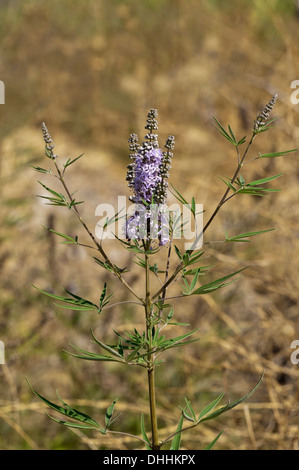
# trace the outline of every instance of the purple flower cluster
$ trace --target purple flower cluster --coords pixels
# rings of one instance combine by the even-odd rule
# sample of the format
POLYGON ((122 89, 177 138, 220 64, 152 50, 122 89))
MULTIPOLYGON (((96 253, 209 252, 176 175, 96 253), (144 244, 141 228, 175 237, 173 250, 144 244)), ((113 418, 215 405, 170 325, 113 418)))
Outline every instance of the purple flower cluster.
POLYGON ((135 203, 145 203, 151 204, 155 198, 155 193, 162 180, 162 177, 160 173, 160 168, 163 157, 162 150, 159 148, 152 148, 137 154, 134 165, 134 196, 130 199, 135 203))
POLYGON ((146 141, 140 146, 138 143, 138 138, 136 134, 131 134, 129 139, 130 149, 133 153, 129 156, 134 160, 128 167, 127 177, 128 185, 131 189, 133 193, 129 198, 134 204, 138 204, 138 210, 127 220, 126 227, 126 235, 128 239, 146 239, 155 234, 155 238, 158 238, 161 245, 166 244, 165 230, 163 230, 163 209, 159 214, 159 206, 163 205, 166 199, 168 186, 167 179, 169 175, 168 171, 171 166, 172 155, 171 151, 174 147, 174 136, 169 136, 165 145, 166 151, 162 151, 159 147, 157 134, 152 133, 158 129, 157 116, 157 110, 153 109, 148 112, 146 128, 149 132, 145 136, 146 141), (153 207, 155 206, 155 214, 153 214, 153 207))

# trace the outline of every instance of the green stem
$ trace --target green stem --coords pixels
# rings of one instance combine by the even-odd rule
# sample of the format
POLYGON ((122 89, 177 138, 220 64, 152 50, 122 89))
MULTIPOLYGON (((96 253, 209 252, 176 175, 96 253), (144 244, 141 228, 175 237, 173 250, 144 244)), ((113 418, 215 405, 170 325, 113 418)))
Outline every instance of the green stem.
MULTIPOLYGON (((152 442, 152 450, 160 450, 158 432, 157 416, 156 407, 155 384, 155 367, 153 361, 153 354, 149 352, 148 357, 148 384, 149 396, 150 416, 151 420, 152 442)), ((146 327, 146 336, 149 341, 148 346, 148 350, 152 350, 152 321, 151 314, 152 308, 151 303, 150 284, 149 273, 150 275, 149 264, 149 255, 145 253, 146 288, 145 305, 146 327)), ((150 241, 147 244, 147 249, 149 249, 150 241)))

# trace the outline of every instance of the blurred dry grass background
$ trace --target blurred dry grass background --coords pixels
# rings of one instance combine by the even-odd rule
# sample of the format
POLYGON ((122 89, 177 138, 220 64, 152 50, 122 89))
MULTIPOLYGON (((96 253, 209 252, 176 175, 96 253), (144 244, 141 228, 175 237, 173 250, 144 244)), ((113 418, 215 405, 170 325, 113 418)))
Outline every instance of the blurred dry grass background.
MULTIPOLYGON (((6 348, 6 364, 0 367, 0 449, 133 449, 136 442, 68 430, 48 420, 42 404, 33 397, 25 381, 26 375, 39 392, 55 401, 57 388, 65 400, 100 420, 107 405, 118 395, 121 415, 117 429, 140 433, 138 416, 145 412, 147 425, 147 378, 137 371, 107 364, 85 363, 67 356, 63 351, 72 343, 87 349, 91 348, 89 330, 92 326, 99 339, 113 340, 112 328, 122 331, 143 324, 142 313, 131 307, 109 309, 99 317, 56 308, 53 303, 32 288, 31 284, 63 294, 63 288, 70 288, 84 297, 97 300, 105 279, 116 301, 130 299, 122 287, 99 269, 84 250, 61 244, 42 229, 42 224, 73 235, 82 233, 74 217, 65 210, 42 205, 36 194, 40 194, 39 177, 31 168, 32 163, 45 166, 40 126, 45 120, 56 144, 56 152, 64 159, 86 153, 69 174, 70 185, 86 203, 81 209, 91 228, 96 224, 95 207, 101 202, 116 202, 118 194, 128 195, 125 179, 128 156, 127 141, 129 133, 137 130, 142 140, 145 116, 150 108, 158 108, 160 143, 170 134, 177 136, 171 181, 187 197, 195 196, 210 215, 224 190, 218 176, 231 175, 235 166, 235 153, 212 125, 210 116, 215 115, 224 124, 230 123, 239 138, 248 133, 256 114, 276 91, 280 96, 274 114, 280 116, 274 130, 257 138, 251 155, 299 147, 298 106, 290 103, 291 82, 299 78, 299 7, 294 0, 237 1, 199 0, 62 0, 42 1, 0 0, 1 75, 6 87, 6 104, 1 106, 0 145, 0 225, 0 337, 6 348)), ((224 433, 217 444, 218 449, 299 449, 298 420, 299 368, 290 361, 290 343, 299 337, 298 302, 298 231, 299 175, 298 154, 291 154, 288 158, 254 163, 244 168, 244 177, 257 178, 284 172, 278 184, 283 191, 265 198, 241 197, 225 207, 207 234, 206 241, 222 238, 225 229, 232 234, 275 227, 275 231, 253 239, 250 244, 216 245, 209 251, 216 275, 250 265, 239 282, 214 295, 176 302, 177 320, 190 322, 192 329, 199 328, 200 341, 187 348, 182 357, 177 350, 165 355, 167 362, 157 373, 161 436, 166 436, 177 424, 185 395, 198 410, 223 390, 228 401, 249 392, 264 369, 264 382, 250 400, 216 421, 206 424, 183 437, 183 448, 202 449, 223 429, 224 433)), ((109 241, 112 257, 125 265, 129 263, 125 252, 109 241)), ((138 285, 138 268, 127 275, 127 280, 138 285)))

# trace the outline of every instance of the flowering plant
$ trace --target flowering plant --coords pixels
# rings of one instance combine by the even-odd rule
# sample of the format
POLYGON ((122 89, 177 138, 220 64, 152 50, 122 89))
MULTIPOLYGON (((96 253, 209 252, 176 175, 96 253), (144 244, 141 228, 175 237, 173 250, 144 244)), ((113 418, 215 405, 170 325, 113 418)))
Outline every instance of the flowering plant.
MULTIPOLYGON (((180 448, 182 434, 186 431, 229 411, 254 393, 261 381, 262 376, 249 393, 237 400, 222 406, 218 406, 223 397, 222 393, 200 411, 195 411, 187 397, 181 411, 181 416, 175 431, 161 438, 159 431, 156 403, 156 391, 155 376, 156 368, 163 363, 163 353, 168 350, 183 346, 197 340, 194 336, 197 330, 189 331, 182 335, 170 337, 164 334, 168 327, 182 324, 174 321, 174 308, 169 300, 181 297, 200 295, 214 292, 236 281, 242 269, 206 283, 200 283, 199 279, 207 273, 209 267, 202 264, 204 250, 198 243, 224 204, 239 194, 262 196, 277 190, 265 185, 282 175, 280 174, 248 182, 240 173, 246 162, 246 158, 254 139, 261 133, 268 131, 275 119, 269 120, 269 114, 278 99, 276 94, 255 120, 250 138, 246 146, 246 136, 238 141, 230 125, 227 130, 214 118, 215 127, 229 143, 235 147, 237 156, 237 167, 232 177, 221 179, 227 188, 208 221, 196 232, 194 244, 183 252, 174 244, 175 234, 183 230, 185 224, 167 209, 168 180, 175 142, 171 135, 167 138, 164 151, 159 147, 158 136, 155 132, 158 128, 156 109, 150 110, 147 117, 145 141, 140 145, 136 134, 131 134, 129 140, 132 162, 128 166, 127 177, 128 185, 132 192, 130 199, 134 206, 133 214, 124 220, 125 239, 116 237, 121 245, 129 251, 144 274, 144 293, 138 291, 126 281, 126 270, 120 268, 110 258, 102 240, 98 240, 84 221, 78 208, 82 201, 76 201, 65 180, 66 169, 80 158, 69 159, 60 167, 58 157, 54 152, 54 144, 45 124, 42 125, 46 157, 52 161, 55 172, 39 167, 33 167, 38 172, 52 175, 62 183, 64 192, 60 193, 40 183, 48 194, 44 197, 50 205, 65 206, 75 214, 90 238, 95 249, 98 253, 94 259, 100 267, 116 277, 130 293, 144 314, 144 331, 133 330, 124 335, 116 333, 116 343, 112 345, 92 335, 92 339, 101 352, 95 353, 77 348, 76 353, 69 353, 74 357, 89 361, 117 362, 129 366, 139 367, 147 373, 149 396, 150 433, 146 430, 143 414, 140 423, 140 435, 134 435, 111 428, 117 419, 115 412, 117 399, 109 406, 101 422, 67 404, 59 397, 61 403, 57 404, 44 397, 30 385, 37 397, 61 415, 63 419, 50 418, 67 427, 96 430, 102 434, 113 433, 126 434, 138 440, 149 450, 167 449, 176 450, 180 448), (151 259, 161 250, 166 250, 166 267, 161 267, 151 259), (167 298, 167 289, 175 282, 181 287, 177 296, 167 298), (158 278, 161 284, 159 290, 153 291, 152 277, 158 278), (171 262, 174 255, 176 264, 171 273, 171 262), (239 149, 245 145, 243 153, 239 149), (163 275, 163 281, 158 275, 163 275)), ((62 306, 81 311, 92 310, 99 314, 105 311, 111 299, 105 282, 98 304, 67 291, 68 296, 62 296, 37 289, 42 293, 61 302, 62 306)), ((194 197, 189 203, 172 185, 172 193, 181 205, 187 207, 195 222, 198 214, 194 197)), ((224 243, 246 242, 254 236, 273 229, 254 231, 225 237, 224 243)), ((47 229, 65 239, 66 243, 84 246, 78 239, 51 229, 47 229)), ((259 155, 251 160, 279 157, 297 149, 259 155)), ((220 432, 206 448, 211 450, 220 436, 220 432)), ((107 219, 105 228, 113 221, 107 219)))

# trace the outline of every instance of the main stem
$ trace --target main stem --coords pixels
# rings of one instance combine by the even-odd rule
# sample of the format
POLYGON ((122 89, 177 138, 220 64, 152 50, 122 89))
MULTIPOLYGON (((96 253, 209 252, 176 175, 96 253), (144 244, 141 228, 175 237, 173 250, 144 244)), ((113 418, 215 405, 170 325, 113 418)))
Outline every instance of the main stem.
MULTIPOLYGON (((159 450, 160 448, 159 444, 158 429, 156 408, 155 385, 155 367, 153 361, 153 354, 149 352, 148 357, 148 380, 149 396, 150 414, 151 420, 152 442, 152 450, 159 450)), ((148 349, 151 350, 152 348, 152 329, 151 302, 150 285, 149 276, 150 272, 149 267, 149 255, 145 254, 146 287, 145 309, 146 323, 146 336, 149 342, 148 345, 148 349)), ((149 242, 147 244, 146 250, 149 249, 149 242)))

